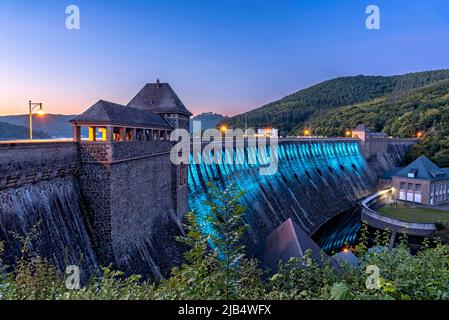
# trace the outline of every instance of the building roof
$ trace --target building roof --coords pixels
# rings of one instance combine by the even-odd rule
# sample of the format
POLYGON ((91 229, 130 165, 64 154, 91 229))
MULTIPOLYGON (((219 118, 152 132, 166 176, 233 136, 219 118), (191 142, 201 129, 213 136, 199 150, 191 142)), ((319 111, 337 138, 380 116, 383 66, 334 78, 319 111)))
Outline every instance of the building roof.
POLYGON ((298 258, 302 258, 307 250, 311 250, 313 259, 321 264, 322 257, 321 254, 321 248, 295 223, 289 218, 263 240, 258 245, 255 250, 255 255, 264 266, 275 272, 278 270, 279 261, 286 262, 293 257, 298 258))
POLYGON ((449 178, 448 172, 447 168, 443 169, 440 168, 428 158, 425 156, 421 156, 408 165, 397 172, 394 176, 397 177, 404 177, 418 179, 428 179, 428 180, 449 178))
POLYGON ((72 123, 96 123, 106 125, 125 125, 146 127, 164 129, 173 129, 170 125, 161 115, 135 108, 129 107, 114 103, 102 100, 100 100, 80 115, 71 120, 72 123))
POLYGON ((387 137, 387 134, 383 132, 372 132, 368 131, 367 134, 370 136, 386 137, 387 137))
POLYGON ((353 131, 359 131, 370 132, 370 129, 368 128, 363 124, 359 124, 353 131))
POLYGON ((141 90, 128 104, 128 106, 153 112, 160 113, 173 113, 182 114, 190 117, 192 114, 185 106, 168 83, 160 83, 159 81, 156 83, 147 83, 141 90))
POLYGON ((362 131, 367 133, 368 135, 373 136, 383 137, 387 137, 387 134, 383 132, 375 132, 371 131, 368 127, 365 126, 365 124, 360 124, 352 131, 362 131))
POLYGON ((393 167, 392 169, 388 170, 381 175, 380 174, 379 178, 386 179, 392 179, 393 176, 399 172, 402 168, 403 167, 393 167))

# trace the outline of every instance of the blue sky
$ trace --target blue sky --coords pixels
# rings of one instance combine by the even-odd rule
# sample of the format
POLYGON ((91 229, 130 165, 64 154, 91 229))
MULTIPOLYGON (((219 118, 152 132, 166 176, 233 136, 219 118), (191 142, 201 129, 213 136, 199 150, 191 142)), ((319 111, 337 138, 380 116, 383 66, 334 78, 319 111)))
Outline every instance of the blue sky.
POLYGON ((25 112, 28 99, 44 102, 49 112, 71 114, 81 112, 100 98, 126 104, 146 82, 154 82, 158 77, 164 82, 169 82, 192 112, 214 111, 226 114, 235 114, 254 108, 321 81, 339 76, 362 74, 386 75, 449 67, 449 2, 445 0, 412 1, 398 0, 336 0, 332 1, 312 0, 118 0, 88 1, 70 0, 0 0, 0 114, 16 114, 25 112), (68 31, 65 27, 65 7, 72 4, 78 5, 81 12, 81 30, 68 31), (380 7, 381 13, 381 30, 366 30, 365 25, 365 8, 372 3, 380 7))

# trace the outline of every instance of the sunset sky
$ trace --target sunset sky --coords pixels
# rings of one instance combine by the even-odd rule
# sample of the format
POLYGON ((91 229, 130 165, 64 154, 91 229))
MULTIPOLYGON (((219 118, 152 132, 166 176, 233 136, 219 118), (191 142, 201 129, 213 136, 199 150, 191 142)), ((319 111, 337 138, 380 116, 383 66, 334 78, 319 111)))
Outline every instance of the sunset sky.
POLYGON ((193 113, 212 111, 227 114, 235 114, 257 107, 318 82, 339 76, 362 74, 387 75, 434 69, 449 68, 449 0, 408 1, 402 0, 339 0, 331 1, 309 0, 128 0, 89 1, 37 0, 0 0, 0 114, 19 114, 27 112, 27 100, 43 102, 47 113, 78 114, 100 99, 126 104, 146 82, 154 82, 158 78, 170 84, 193 113), (365 25, 365 8, 371 4, 379 5, 381 12, 381 30, 366 30, 365 25), (72 4, 78 5, 81 12, 81 29, 69 31, 65 27, 65 7, 72 4))

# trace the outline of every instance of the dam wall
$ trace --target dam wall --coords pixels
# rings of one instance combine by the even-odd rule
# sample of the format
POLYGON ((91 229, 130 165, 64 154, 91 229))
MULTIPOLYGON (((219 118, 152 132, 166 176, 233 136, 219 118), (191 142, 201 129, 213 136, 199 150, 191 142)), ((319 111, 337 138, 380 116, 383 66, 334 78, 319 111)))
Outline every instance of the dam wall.
MULTIPOLYGON (((200 217, 206 217, 208 209, 202 205, 207 196, 209 182, 221 188, 225 188, 231 184, 235 184, 241 189, 246 191, 242 200, 246 208, 245 219, 249 226, 249 232, 246 240, 249 246, 254 245, 285 221, 290 218, 310 235, 335 216, 354 207, 359 200, 374 192, 376 188, 378 175, 392 167, 400 165, 406 152, 410 146, 406 143, 388 145, 388 152, 379 154, 377 158, 365 159, 361 150, 361 145, 359 139, 321 139, 306 138, 302 139, 280 139, 278 149, 279 168, 273 176, 260 176, 259 171, 261 163, 251 164, 247 161, 242 164, 217 164, 207 165, 203 163, 189 166, 189 207, 200 217)), ((232 157, 250 159, 256 157, 258 150, 246 144, 242 147, 223 148, 221 156, 224 160, 232 157)), ((191 158, 200 157, 192 153, 191 158)), ((206 222, 205 231, 209 230, 206 222)))
POLYGON ((79 178, 86 205, 90 213, 89 218, 93 228, 93 238, 99 261, 104 264, 112 262, 112 267, 130 274, 135 273, 160 278, 166 275, 172 266, 182 261, 181 247, 174 239, 176 235, 182 235, 181 217, 177 213, 176 196, 177 192, 176 171, 170 160, 170 151, 173 144, 169 141, 131 141, 127 142, 79 142, 80 154, 80 167, 79 178))
POLYGON ((97 259, 90 238, 90 233, 87 221, 87 213, 80 191, 79 183, 76 177, 79 168, 77 147, 75 143, 62 142, 60 143, 0 143, 0 241, 4 242, 5 251, 3 258, 4 263, 8 265, 14 265, 16 259, 21 256, 21 250, 24 243, 18 237, 24 238, 28 236, 31 240, 27 246, 30 252, 39 254, 50 259, 59 272, 65 272, 65 268, 69 265, 80 265, 82 279, 86 280, 93 273, 99 270, 97 259))
MULTIPOLYGON (((21 242, 16 236, 24 237, 36 227, 36 232, 29 244, 29 250, 49 258, 60 272, 64 272, 66 266, 73 264, 80 266, 84 279, 99 270, 99 266, 110 266, 122 270, 127 274, 138 273, 149 277, 160 278, 168 274, 171 267, 182 262, 183 248, 173 238, 182 234, 182 215, 188 208, 205 220, 208 213, 204 203, 208 196, 208 182, 224 189, 233 183, 246 192, 242 200, 246 208, 245 219, 250 227, 245 240, 249 246, 255 244, 289 218, 310 234, 340 213, 353 207, 361 199, 375 191, 377 175, 400 163, 410 145, 409 141, 388 144, 388 151, 365 161, 358 139, 280 139, 277 149, 278 171, 273 175, 260 175, 260 168, 267 165, 257 160, 252 162, 247 159, 258 159, 258 148, 247 141, 242 145, 220 145, 216 154, 224 159, 245 160, 231 164, 193 164, 189 166, 176 166, 171 164, 169 152, 173 143, 169 141, 10 143, 0 143, 0 239, 5 245, 4 261, 11 266, 21 253, 21 242)), ((192 153, 191 158, 202 156, 192 153)), ((200 145, 200 154, 205 146, 200 145)))
POLYGON ((94 273, 100 271, 100 266, 110 266, 127 274, 141 274, 145 277, 160 278, 167 275, 172 266, 182 261, 182 247, 173 239, 182 233, 180 209, 187 207, 187 184, 180 185, 180 173, 177 167, 171 164, 169 152, 173 144, 169 141, 130 141, 125 143, 115 142, 110 143, 98 142, 0 143, 0 241, 4 242, 5 248, 3 261, 12 266, 21 254, 21 238, 29 236, 33 229, 32 240, 29 245, 30 252, 47 257, 62 274, 68 265, 79 265, 84 280, 94 273))

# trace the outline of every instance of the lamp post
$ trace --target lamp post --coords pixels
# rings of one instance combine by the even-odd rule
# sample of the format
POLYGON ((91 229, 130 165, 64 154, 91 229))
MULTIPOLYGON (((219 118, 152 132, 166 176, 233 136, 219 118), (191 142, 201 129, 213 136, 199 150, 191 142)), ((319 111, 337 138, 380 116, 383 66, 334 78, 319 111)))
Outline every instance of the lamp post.
POLYGON ((29 127, 30 131, 29 133, 30 139, 30 143, 33 139, 32 130, 32 113, 35 108, 39 107, 38 114, 43 116, 44 112, 42 105, 44 104, 40 103, 34 103, 31 101, 29 101, 29 127))

